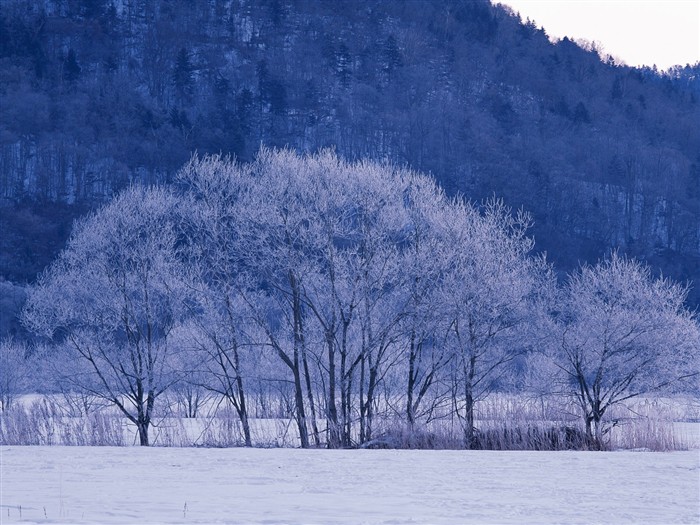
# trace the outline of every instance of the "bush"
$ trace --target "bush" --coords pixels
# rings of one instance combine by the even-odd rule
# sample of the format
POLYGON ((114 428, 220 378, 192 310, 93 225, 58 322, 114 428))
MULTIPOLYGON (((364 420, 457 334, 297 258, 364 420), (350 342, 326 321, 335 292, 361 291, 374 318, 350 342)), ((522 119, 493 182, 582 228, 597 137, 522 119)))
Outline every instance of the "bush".
POLYGON ((532 426, 522 427, 503 427, 499 429, 491 429, 476 432, 476 441, 473 448, 479 450, 535 450, 539 451, 570 450, 589 450, 594 448, 593 444, 581 429, 571 426, 545 427, 532 426))

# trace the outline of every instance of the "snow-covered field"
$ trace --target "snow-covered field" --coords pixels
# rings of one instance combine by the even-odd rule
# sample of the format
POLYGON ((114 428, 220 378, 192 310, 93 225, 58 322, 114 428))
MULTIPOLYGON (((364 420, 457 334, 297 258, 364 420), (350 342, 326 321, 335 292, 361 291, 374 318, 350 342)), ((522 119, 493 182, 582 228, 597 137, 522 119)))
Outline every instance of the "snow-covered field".
POLYGON ((330 524, 353 523, 515 523, 696 524, 700 522, 700 451, 661 453, 637 452, 526 452, 255 449, 64 447, 4 447, 0 447, 2 465, 0 523, 299 523, 330 524))

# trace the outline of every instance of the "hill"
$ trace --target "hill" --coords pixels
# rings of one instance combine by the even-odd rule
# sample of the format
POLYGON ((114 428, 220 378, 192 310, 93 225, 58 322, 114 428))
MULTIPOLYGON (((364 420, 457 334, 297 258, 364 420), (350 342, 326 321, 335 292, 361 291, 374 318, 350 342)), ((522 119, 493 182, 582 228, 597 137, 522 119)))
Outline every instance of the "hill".
MULTIPOLYGON (((533 213, 535 241, 563 273, 614 248, 649 262, 656 271, 680 280, 700 281, 700 64, 663 72, 628 67, 598 53, 594 46, 564 39, 552 44, 543 30, 506 9, 483 0, 438 0, 323 2, 315 0, 96 0, 77 2, 71 0, 5 1, 0 16, 0 229, 0 275, 11 282, 30 283, 65 243, 72 219, 103 202, 128 184, 167 182, 192 153, 225 152, 250 160, 261 144, 310 151, 329 146, 347 158, 387 159, 432 174, 448 191, 477 201, 494 194, 533 213)), ((691 305, 700 303, 700 291, 692 291, 691 305)))

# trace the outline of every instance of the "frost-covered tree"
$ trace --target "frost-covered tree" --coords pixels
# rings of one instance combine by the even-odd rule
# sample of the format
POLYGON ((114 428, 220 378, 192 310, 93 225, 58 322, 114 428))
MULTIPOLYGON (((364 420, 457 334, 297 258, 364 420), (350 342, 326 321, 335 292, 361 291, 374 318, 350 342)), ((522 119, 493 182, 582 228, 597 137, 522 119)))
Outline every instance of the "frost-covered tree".
POLYGON ((527 341, 523 336, 532 317, 531 305, 541 287, 546 285, 546 267, 543 260, 529 256, 534 243, 526 234, 530 219, 524 214, 512 215, 510 210, 499 201, 493 200, 486 203, 481 213, 474 207, 455 203, 452 219, 446 235, 453 250, 449 256, 447 276, 443 289, 442 306, 447 324, 447 341, 453 353, 453 367, 457 415, 463 418, 465 445, 470 448, 475 445, 474 409, 477 402, 493 391, 506 374, 511 371, 514 360, 527 350, 527 341))
MULTIPOLYGON (((371 405, 388 344, 387 330, 396 320, 396 314, 377 324, 379 300, 398 287, 392 280, 399 276, 396 254, 403 223, 400 217, 403 204, 401 170, 368 162, 347 163, 328 150, 315 155, 301 156, 289 151, 262 151, 252 167, 254 188, 245 201, 243 251, 251 258, 246 266, 255 269, 256 278, 274 309, 263 316, 261 311, 256 316, 269 338, 269 343, 292 373, 296 392, 297 418, 303 440, 307 408, 310 415, 311 432, 318 444, 317 415, 325 419, 329 447, 348 446, 351 440, 351 423, 357 402, 364 406, 371 405), (366 385, 362 373, 364 364, 369 367, 366 385)), ((383 312, 393 311, 385 301, 383 312)), ((362 420, 369 413, 360 409, 362 420)))
POLYGON ((163 189, 145 189, 137 187, 124 192, 103 208, 76 225, 66 248, 30 291, 23 315, 24 323, 36 333, 66 343, 75 359, 83 360, 90 374, 75 376, 73 384, 113 404, 137 427, 140 445, 149 445, 149 431, 157 398, 179 378, 169 361, 172 350, 170 339, 171 331, 190 315, 192 303, 187 271, 178 253, 182 212, 179 199, 170 191, 163 189))
POLYGON ((31 365, 28 361, 28 357, 27 345, 9 338, 0 341, 0 411, 4 411, 11 407, 18 395, 22 394, 28 385, 31 365))
POLYGON ((407 211, 408 219, 406 223, 406 247, 402 254, 402 270, 406 276, 405 286, 408 297, 400 328, 403 338, 403 356, 404 366, 401 371, 402 381, 405 385, 405 417, 408 427, 412 428, 421 414, 430 412, 445 394, 432 392, 438 383, 445 383, 441 374, 451 358, 445 344, 443 316, 438 306, 444 297, 441 292, 450 272, 449 262, 455 249, 444 234, 448 225, 452 223, 454 210, 453 204, 431 180, 421 177, 414 180, 404 198, 411 204, 407 211), (427 398, 432 401, 426 404, 427 398))
MULTIPOLYGON (((309 425, 315 426, 315 404, 305 338, 306 318, 302 295, 303 285, 311 270, 313 247, 307 230, 314 225, 309 198, 305 165, 301 158, 289 151, 274 152, 262 149, 254 163, 244 164, 220 157, 194 158, 179 175, 195 205, 189 228, 193 239, 191 261, 196 273, 203 311, 196 321, 200 324, 199 332, 209 340, 201 348, 210 354, 208 365, 219 364, 210 369, 214 380, 212 388, 222 388, 237 410, 245 427, 245 381, 241 348, 246 332, 257 334, 255 343, 278 357, 291 375, 294 395, 294 415, 302 447, 309 447, 309 425), (306 418, 310 409, 312 417, 306 418)), ((318 432, 313 430, 318 442, 318 432)))
POLYGON ((304 287, 313 272, 318 247, 314 242, 318 219, 312 212, 315 178, 309 162, 289 150, 275 151, 262 149, 250 167, 248 182, 251 189, 239 203, 240 253, 244 255, 240 267, 252 276, 252 286, 245 296, 250 309, 250 317, 265 336, 264 344, 277 356, 290 374, 294 395, 294 414, 302 447, 308 447, 312 439, 318 444, 316 387, 313 383, 307 336, 309 316, 303 297, 304 287))
POLYGON ((652 279, 649 269, 638 262, 623 258, 614 253, 611 257, 593 266, 585 266, 570 276, 562 290, 560 299, 554 310, 554 336, 552 357, 561 374, 559 378, 568 394, 574 397, 580 407, 588 439, 594 447, 602 449, 607 428, 605 417, 611 407, 637 396, 666 389, 687 379, 697 386, 700 334, 695 316, 684 307, 687 288, 664 279, 652 279))
POLYGON ((179 177, 186 185, 191 210, 187 230, 192 238, 190 263, 196 270, 199 294, 198 335, 206 334, 210 362, 219 362, 216 384, 229 384, 222 392, 235 392, 233 406, 242 407, 246 375, 242 345, 264 347, 280 359, 294 392, 294 414, 302 447, 321 443, 317 420, 324 419, 328 447, 349 446, 355 441, 354 421, 359 421, 359 441, 371 440, 376 407, 403 405, 398 409, 412 426, 427 398, 432 398, 425 414, 446 391, 447 364, 451 362, 462 392, 460 404, 472 439, 474 403, 490 388, 524 346, 512 344, 528 313, 527 303, 537 286, 542 264, 528 257, 532 242, 525 235, 526 217, 513 217, 501 203, 491 202, 481 212, 469 204, 449 200, 430 178, 388 165, 369 162, 346 162, 329 151, 301 156, 290 150, 261 150, 253 163, 241 164, 217 156, 191 160, 179 177), (431 392, 441 382, 440 394, 431 392))
MULTIPOLYGON (((201 338, 197 319, 198 315, 194 315, 189 321, 174 328, 170 336, 172 357, 169 361, 170 365, 179 377, 179 380, 170 386, 166 394, 169 408, 175 409, 179 416, 187 418, 196 418, 201 416, 206 410, 212 408, 210 402, 216 401, 216 393, 209 386, 208 376, 205 364, 206 353, 201 351, 201 338)), ((200 313, 204 310, 199 304, 196 312, 200 313)))
POLYGON ((194 159, 180 174, 196 204, 191 216, 193 260, 204 297, 197 303, 218 315, 217 329, 208 331, 211 344, 227 348, 229 369, 239 381, 236 344, 230 344, 233 336, 272 350, 289 372, 288 381, 293 385, 295 414, 302 447, 321 442, 316 420, 325 419, 329 447, 348 446, 353 440, 353 422, 359 414, 361 440, 369 438, 380 385, 400 349, 399 325, 410 299, 408 262, 415 271, 423 271, 430 264, 428 251, 424 251, 423 268, 416 268, 410 245, 408 210, 429 193, 445 204, 446 200, 430 179, 391 166, 367 162, 348 163, 328 151, 302 157, 293 152, 262 149, 254 163, 244 165, 216 157, 194 159), (245 336, 246 331, 264 335, 264 340, 253 341, 245 336))
POLYGON ((335 370, 340 412, 338 425, 341 446, 348 446, 354 442, 353 422, 359 414, 359 440, 364 441, 371 437, 374 409, 378 399, 378 388, 397 351, 398 324, 404 312, 407 299, 406 285, 407 277, 403 267, 402 246, 406 239, 406 204, 403 193, 416 176, 409 172, 369 162, 350 164, 340 163, 336 181, 342 189, 343 199, 337 199, 333 223, 323 220, 325 245, 318 269, 318 277, 305 288, 309 306, 326 334, 327 361, 335 370))
POLYGON ((251 367, 251 345, 247 335, 249 320, 247 302, 254 292, 255 281, 247 277, 241 235, 245 204, 241 201, 253 185, 248 168, 234 164, 230 159, 214 156, 201 159, 195 157, 179 172, 179 179, 187 188, 185 197, 189 211, 184 228, 188 236, 188 262, 194 281, 194 292, 197 297, 198 313, 191 321, 191 341, 201 357, 194 360, 199 368, 190 372, 188 382, 197 384, 226 399, 235 410, 241 422, 245 445, 252 446, 246 384, 250 378, 245 378, 251 367))

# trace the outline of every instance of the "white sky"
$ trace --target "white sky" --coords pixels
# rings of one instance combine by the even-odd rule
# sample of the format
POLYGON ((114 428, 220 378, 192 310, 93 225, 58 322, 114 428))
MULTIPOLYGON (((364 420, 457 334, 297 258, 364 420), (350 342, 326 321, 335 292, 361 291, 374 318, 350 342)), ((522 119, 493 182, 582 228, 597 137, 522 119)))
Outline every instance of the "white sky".
POLYGON ((620 59, 630 66, 655 65, 662 71, 674 65, 700 62, 700 0, 494 0, 498 3, 508 5, 525 20, 529 17, 539 27, 543 27, 550 38, 560 39, 565 36, 576 39, 580 38, 596 42, 604 53, 620 59))

